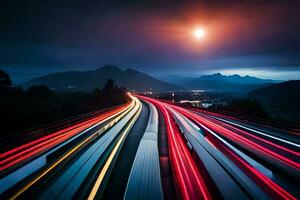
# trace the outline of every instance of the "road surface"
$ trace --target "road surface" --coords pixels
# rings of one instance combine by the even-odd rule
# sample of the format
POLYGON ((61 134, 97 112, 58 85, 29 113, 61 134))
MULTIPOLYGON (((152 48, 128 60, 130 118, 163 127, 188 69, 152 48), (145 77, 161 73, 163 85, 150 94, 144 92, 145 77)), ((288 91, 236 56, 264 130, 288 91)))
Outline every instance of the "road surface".
POLYGON ((40 137, 32 139, 1 153, 0 170, 0 189, 1 199, 132 199, 242 199, 300 199, 300 130, 287 131, 257 123, 237 119, 227 116, 179 106, 151 98, 137 95, 131 97, 131 101, 124 105, 106 111, 98 115, 40 137))

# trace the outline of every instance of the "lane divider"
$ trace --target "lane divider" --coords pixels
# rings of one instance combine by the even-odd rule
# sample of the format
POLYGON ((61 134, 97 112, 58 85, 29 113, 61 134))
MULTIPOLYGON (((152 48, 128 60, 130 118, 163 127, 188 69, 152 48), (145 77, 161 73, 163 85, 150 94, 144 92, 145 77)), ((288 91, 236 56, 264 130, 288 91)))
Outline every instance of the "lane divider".
POLYGON ((112 164, 118 153, 118 149, 120 149, 126 138, 129 132, 134 124, 138 118, 141 112, 141 104, 138 100, 139 105, 139 109, 137 112, 131 120, 124 131, 122 133, 121 137, 118 141, 116 145, 115 145, 108 158, 98 176, 89 194, 87 199, 89 200, 93 200, 96 196, 97 193, 99 189, 102 185, 104 178, 108 175, 107 173, 112 164))

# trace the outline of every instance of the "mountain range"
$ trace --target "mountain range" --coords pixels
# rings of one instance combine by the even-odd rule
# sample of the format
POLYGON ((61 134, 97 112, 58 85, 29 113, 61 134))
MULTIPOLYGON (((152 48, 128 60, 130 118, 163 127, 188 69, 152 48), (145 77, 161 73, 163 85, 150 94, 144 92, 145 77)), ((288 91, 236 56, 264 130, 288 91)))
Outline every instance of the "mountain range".
POLYGON ((51 88, 51 89, 60 90, 70 89, 75 90, 91 91, 97 87, 102 88, 107 80, 108 79, 113 79, 118 86, 126 87, 127 89, 136 91, 140 92, 147 91, 169 91, 180 90, 181 88, 180 86, 162 81, 150 76, 130 68, 123 70, 116 66, 110 65, 107 65, 95 70, 79 72, 80 71, 73 71, 57 73, 52 74, 32 79, 24 84, 23 86, 28 87, 35 85, 45 85, 51 88))
POLYGON ((174 76, 169 76, 163 81, 133 69, 129 68, 124 70, 114 65, 106 65, 98 69, 89 71, 73 71, 56 73, 32 79, 24 84, 23 86, 28 87, 34 85, 45 85, 56 90, 64 90, 66 89, 90 91, 97 87, 103 87, 107 79, 113 79, 117 85, 139 92, 149 91, 160 92, 184 90, 192 89, 213 91, 220 92, 231 92, 245 94, 252 90, 278 82, 270 79, 260 79, 255 77, 234 75, 226 76, 219 73, 201 76, 197 78, 174 76))
POLYGON ((271 84, 281 82, 269 79, 262 79, 250 76, 241 76, 236 74, 227 76, 220 73, 210 75, 205 75, 195 78, 189 77, 173 76, 169 76, 164 79, 171 83, 175 83, 187 88, 192 89, 199 89, 215 91, 222 92, 246 93, 254 89, 266 86, 271 84))
POLYGON ((194 78, 175 76, 169 76, 162 81, 153 77, 130 68, 124 70, 116 66, 111 65, 107 65, 96 70, 79 72, 80 71, 75 71, 56 73, 32 79, 24 84, 23 86, 28 87, 35 85, 45 85, 56 90, 73 90, 91 91, 97 87, 102 88, 108 79, 113 79, 118 86, 126 87, 128 90, 140 92, 148 91, 159 92, 186 90, 194 89, 201 90, 206 90, 222 92, 232 92, 241 94, 247 98, 258 100, 268 111, 271 115, 300 124, 300 121, 295 119, 300 119, 300 112, 298 104, 300 101, 300 81, 293 81, 281 82, 268 79, 260 79, 255 77, 234 75, 226 76, 219 73, 211 75, 207 75, 194 78))

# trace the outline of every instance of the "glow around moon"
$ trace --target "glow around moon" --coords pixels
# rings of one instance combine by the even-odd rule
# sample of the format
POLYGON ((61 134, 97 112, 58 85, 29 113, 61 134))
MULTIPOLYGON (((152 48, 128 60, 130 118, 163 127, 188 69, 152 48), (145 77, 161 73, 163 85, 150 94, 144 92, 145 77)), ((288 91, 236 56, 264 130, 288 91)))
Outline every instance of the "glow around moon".
POLYGON ((196 39, 203 39, 201 38, 205 37, 205 30, 201 28, 198 28, 194 30, 193 34, 196 39))

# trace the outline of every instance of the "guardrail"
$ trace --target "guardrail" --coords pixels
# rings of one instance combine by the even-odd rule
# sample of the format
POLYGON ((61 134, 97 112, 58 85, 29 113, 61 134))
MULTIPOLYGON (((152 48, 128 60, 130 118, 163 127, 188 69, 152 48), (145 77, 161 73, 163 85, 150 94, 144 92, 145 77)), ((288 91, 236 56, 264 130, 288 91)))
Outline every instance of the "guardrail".
POLYGON ((54 122, 53 123, 30 129, 21 132, 17 132, 0 138, 0 146, 1 152, 3 152, 12 148, 16 146, 27 142, 38 138, 44 136, 48 135, 57 131, 80 123, 87 120, 97 117, 110 110, 123 106, 124 105, 118 105, 120 106, 115 106, 86 113, 61 120, 54 122))

